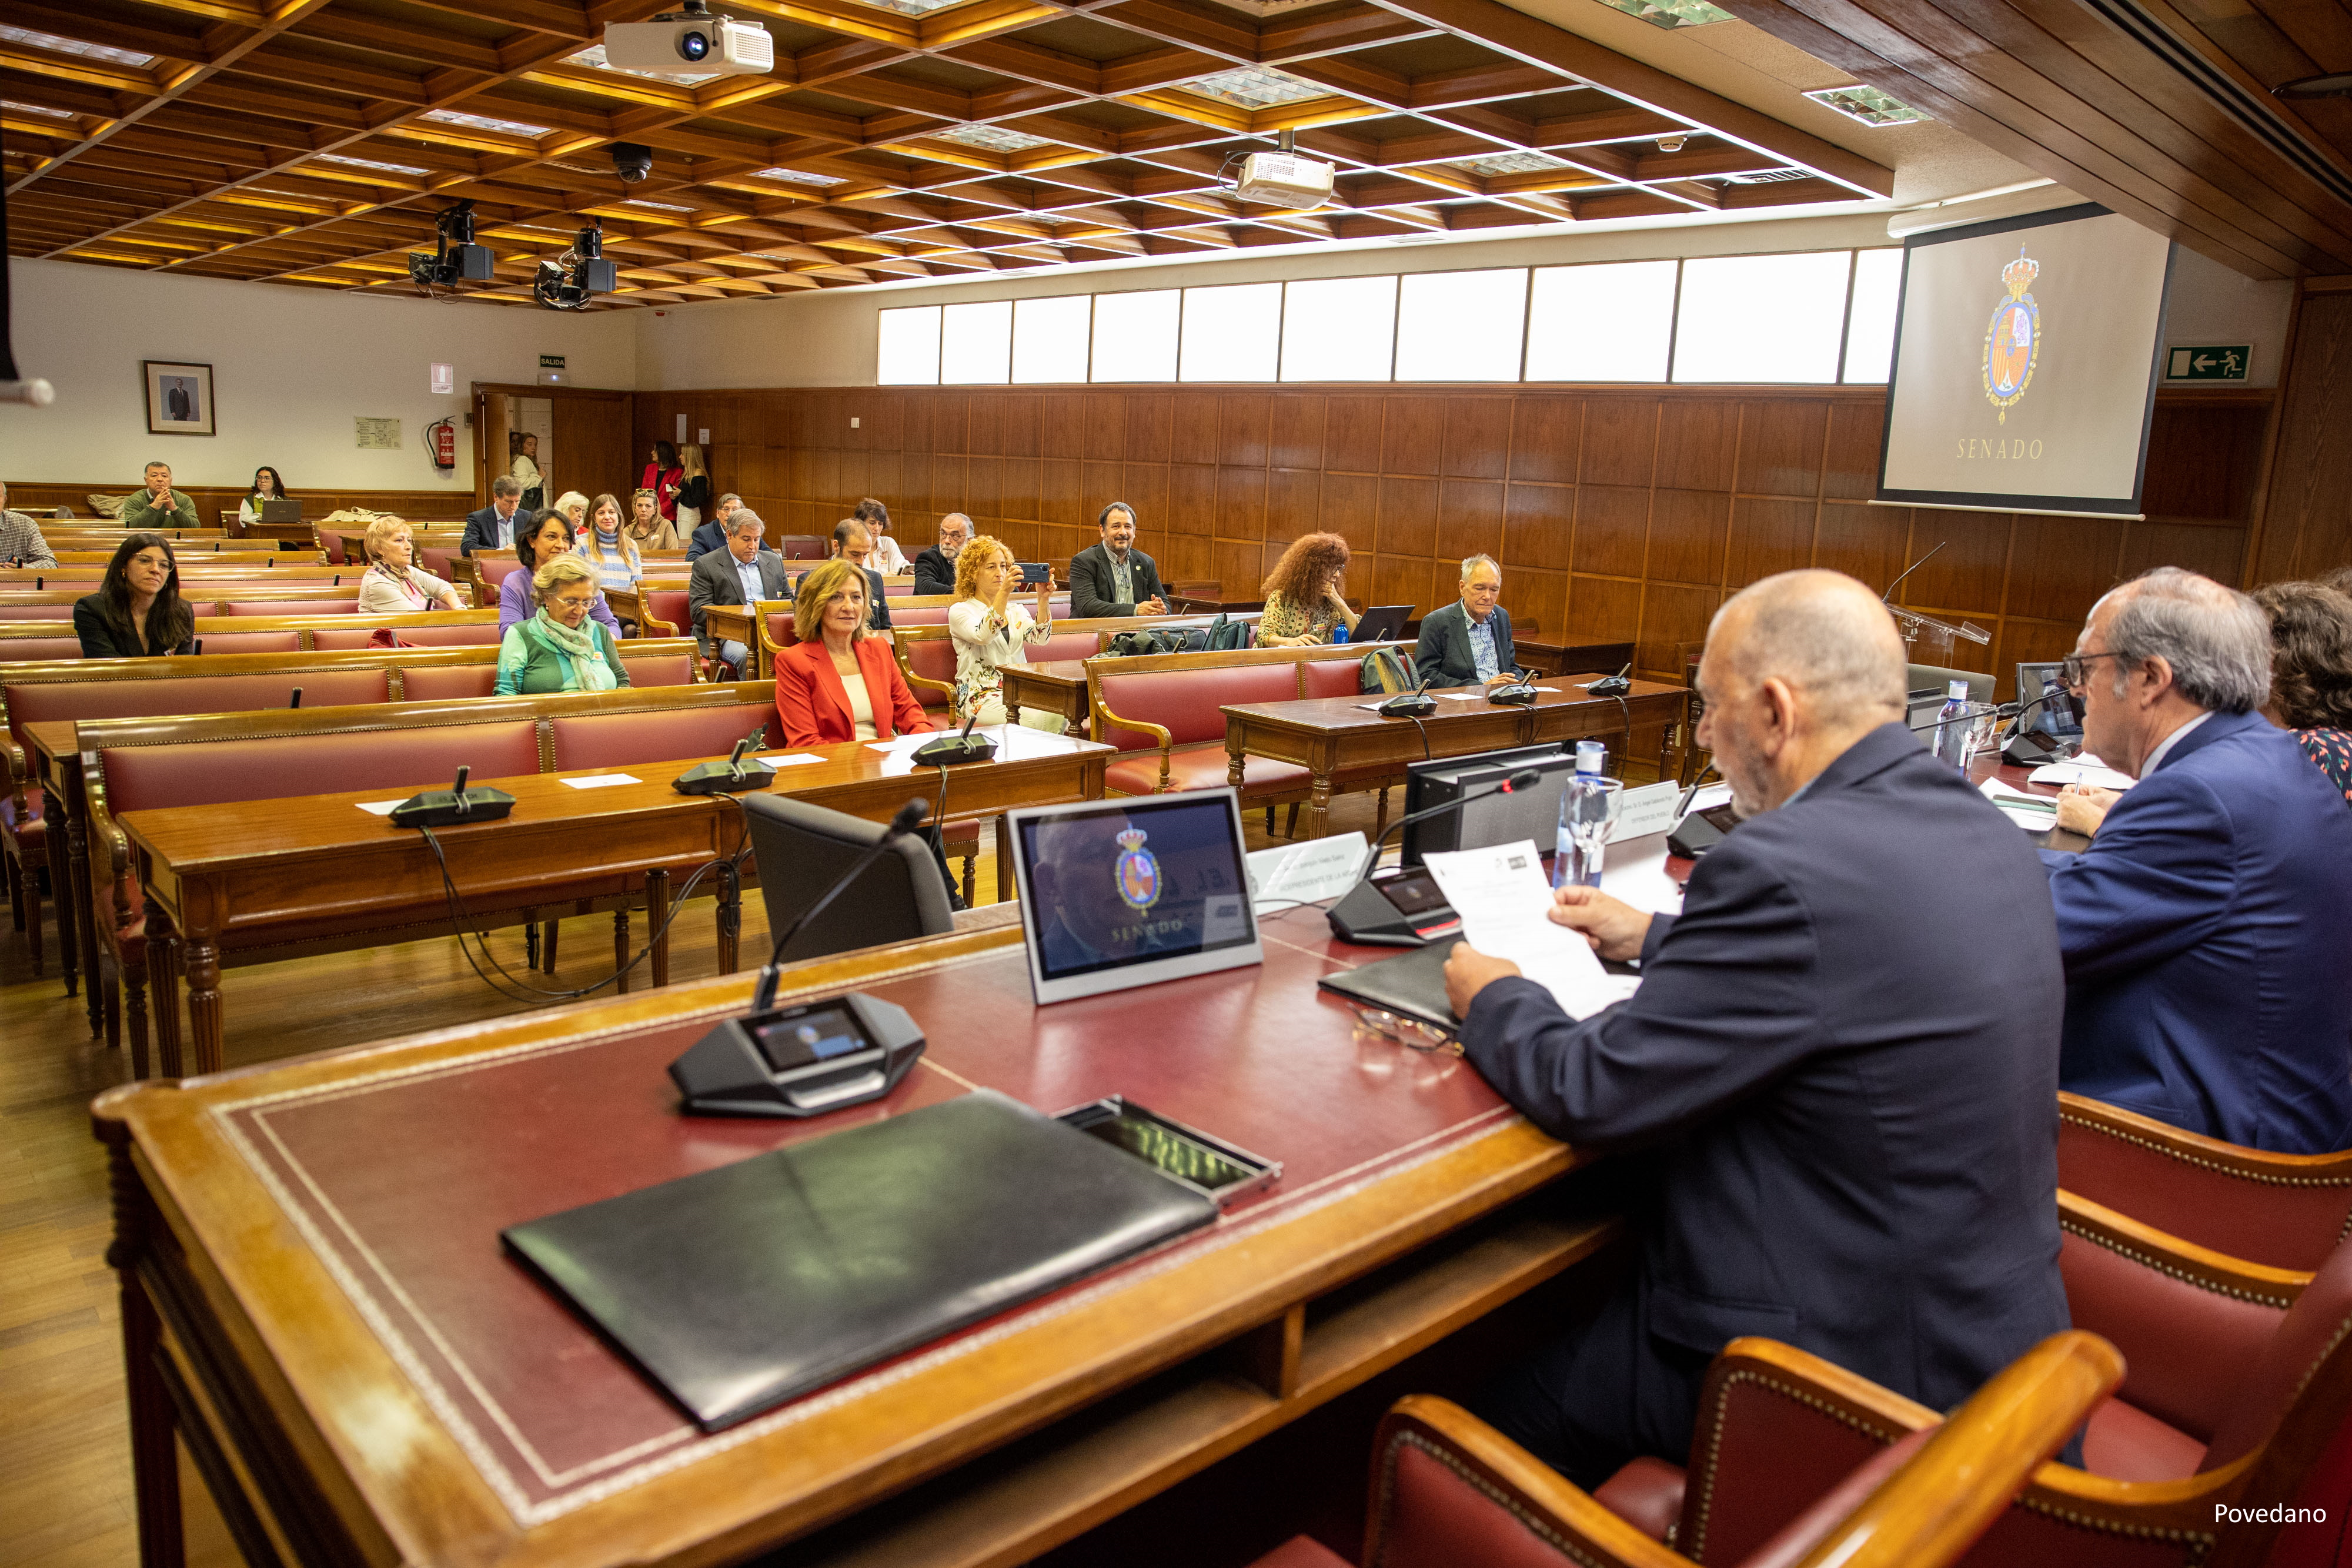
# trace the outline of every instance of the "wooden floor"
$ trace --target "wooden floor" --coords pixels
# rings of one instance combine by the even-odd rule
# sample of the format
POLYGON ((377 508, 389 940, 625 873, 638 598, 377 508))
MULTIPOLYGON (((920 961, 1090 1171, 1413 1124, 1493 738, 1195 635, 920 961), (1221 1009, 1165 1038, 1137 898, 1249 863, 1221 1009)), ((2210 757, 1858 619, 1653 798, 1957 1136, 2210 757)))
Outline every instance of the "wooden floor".
MULTIPOLYGON (((104 1163, 86 1117, 89 1099, 129 1077, 128 1054, 87 1038, 83 1001, 66 998, 54 964, 58 939, 52 917, 44 935, 50 972, 36 979, 22 936, 0 922, 0 1568, 112 1568, 136 1560, 115 1283, 103 1258, 110 1235, 104 1163)), ((438 938, 367 951, 230 970, 225 977, 228 1021, 225 1060, 230 1068, 524 1011, 477 979, 450 938, 438 938)), ((610 918, 593 915, 567 921, 559 947, 559 980, 583 987, 611 970, 610 918)), ((698 979, 717 973, 710 903, 696 899, 673 925, 673 980, 698 979)), ((237 1562, 184 1461, 192 1564, 237 1562)), ((1333 803, 1332 831, 1371 831, 1373 799, 1351 795, 1333 803)), ((745 901, 742 948, 748 962, 766 950, 768 927, 756 892, 745 901)), ((493 948, 510 970, 523 970, 520 930, 493 934, 493 948)), ((994 896, 994 861, 982 857, 976 880, 983 902, 994 896)), ((1263 814, 1244 814, 1250 849, 1267 845, 1263 814)))

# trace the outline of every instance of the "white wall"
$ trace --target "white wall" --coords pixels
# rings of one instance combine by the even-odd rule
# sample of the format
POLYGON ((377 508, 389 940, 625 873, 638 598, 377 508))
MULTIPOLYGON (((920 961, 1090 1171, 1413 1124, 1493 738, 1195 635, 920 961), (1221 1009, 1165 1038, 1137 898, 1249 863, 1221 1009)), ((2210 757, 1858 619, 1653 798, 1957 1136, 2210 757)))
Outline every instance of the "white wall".
POLYGON ((2168 290, 2165 336, 2168 345, 2203 346, 2252 344, 2252 353, 2246 386, 2268 388, 2277 386, 2294 293, 2292 281, 2250 279, 2188 248, 2176 246, 2168 290))
POLYGON ((13 259, 8 263, 14 354, 21 375, 50 380, 58 400, 45 410, 0 405, 0 479, 36 483, 101 483, 133 489, 147 460, 170 462, 178 481, 194 486, 243 486, 262 464, 279 466, 290 488, 473 490, 469 382, 531 382, 540 353, 564 354, 572 385, 629 390, 636 384, 635 311, 569 314, 451 301, 437 302, 149 273, 88 264, 13 259), (150 435, 147 431, 141 361, 210 362, 219 418, 213 437, 150 435), (423 442, 425 425, 446 415, 459 420, 458 465, 446 475, 432 465, 423 442), (397 452, 358 449, 354 416, 399 418, 403 445, 397 452), (456 392, 436 397, 428 391, 431 362, 453 363, 456 392))

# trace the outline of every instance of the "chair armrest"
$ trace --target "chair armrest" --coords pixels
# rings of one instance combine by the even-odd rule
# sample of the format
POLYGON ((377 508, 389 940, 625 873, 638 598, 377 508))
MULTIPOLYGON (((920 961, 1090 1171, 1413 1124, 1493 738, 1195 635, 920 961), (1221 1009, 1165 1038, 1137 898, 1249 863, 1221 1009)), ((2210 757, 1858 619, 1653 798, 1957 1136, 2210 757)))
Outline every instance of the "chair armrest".
POLYGON ((1606 1568, 1687 1568, 1688 1559, 1647 1537, 1564 1478, 1456 1405, 1437 1396, 1418 1395, 1402 1399, 1386 1416, 1376 1437, 1364 1561, 1389 1568, 1438 1568, 1479 1560, 1475 1542, 1465 1539, 1459 1526, 1485 1512, 1501 1531, 1525 1530, 1545 1542, 1566 1562, 1606 1568))
POLYGON ((2221 1253, 2186 1240, 2062 1188, 2057 1195, 2061 1229, 2150 1269, 2201 1289, 2284 1311, 2290 1306, 2314 1276, 2308 1271, 2274 1268, 2221 1253))
POLYGON ((1166 727, 1145 721, 1120 718, 1102 697, 1098 677, 1089 669, 1089 694, 1096 720, 1093 734, 1097 740, 1104 739, 1108 727, 1126 729, 1152 737, 1160 753, 1160 792, 1167 791, 1171 778, 1172 734, 1166 727))
POLYGON ((2071 1192, 2132 1216, 2173 1235, 2242 1259, 2283 1268, 2316 1269, 2338 1242, 2352 1233, 2352 1151, 2306 1155, 2278 1154, 2212 1139, 2102 1102, 2060 1093, 2060 1183, 2071 1192))

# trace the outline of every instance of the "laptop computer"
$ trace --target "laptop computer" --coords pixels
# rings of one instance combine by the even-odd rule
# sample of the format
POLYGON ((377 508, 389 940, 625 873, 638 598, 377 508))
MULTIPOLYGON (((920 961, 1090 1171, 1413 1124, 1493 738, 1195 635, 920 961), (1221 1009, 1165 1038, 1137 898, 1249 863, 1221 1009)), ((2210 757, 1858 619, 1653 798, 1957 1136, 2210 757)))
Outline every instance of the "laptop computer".
POLYGON ((1406 622, 1412 617, 1413 606, 1408 604, 1379 606, 1367 609, 1349 635, 1349 641, 1355 643, 1397 640, 1402 636, 1406 622))
POLYGON ((299 524, 303 520, 300 501, 294 499, 283 499, 270 498, 261 501, 258 510, 258 521, 267 524, 299 524))
POLYGON ((1006 814, 1034 997, 1040 1005, 1263 962, 1263 948, 1253 916, 1235 791, 1221 789, 1011 810, 1006 814))

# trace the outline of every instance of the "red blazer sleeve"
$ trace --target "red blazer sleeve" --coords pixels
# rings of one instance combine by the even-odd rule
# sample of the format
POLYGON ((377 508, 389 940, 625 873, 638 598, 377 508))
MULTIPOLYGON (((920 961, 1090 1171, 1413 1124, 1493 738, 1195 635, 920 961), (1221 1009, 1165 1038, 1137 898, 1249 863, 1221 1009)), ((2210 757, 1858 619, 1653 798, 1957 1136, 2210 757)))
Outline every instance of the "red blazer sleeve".
POLYGON ((783 744, 791 747, 833 744, 851 738, 847 734, 835 735, 825 733, 832 705, 816 703, 814 687, 817 676, 809 650, 823 652, 824 643, 797 643, 778 654, 775 668, 776 706, 784 732, 783 744))
POLYGON ((890 735, 929 732, 935 727, 908 687, 889 645, 878 637, 868 637, 857 644, 860 662, 865 671, 870 697, 878 697, 885 689, 888 694, 887 722, 882 710, 884 704, 876 701, 877 738, 887 738, 890 735))

